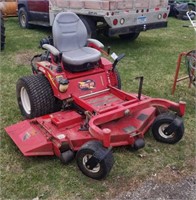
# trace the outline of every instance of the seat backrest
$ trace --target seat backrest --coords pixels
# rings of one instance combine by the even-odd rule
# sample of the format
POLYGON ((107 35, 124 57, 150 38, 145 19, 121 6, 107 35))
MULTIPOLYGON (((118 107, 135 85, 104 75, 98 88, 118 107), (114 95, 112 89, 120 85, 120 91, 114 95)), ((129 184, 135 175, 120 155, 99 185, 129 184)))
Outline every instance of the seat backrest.
POLYGON ((85 46, 87 41, 87 31, 85 26, 78 16, 74 13, 70 12, 61 12, 57 14, 54 21, 52 29, 53 34, 53 38, 54 46, 61 52, 71 51, 85 46))

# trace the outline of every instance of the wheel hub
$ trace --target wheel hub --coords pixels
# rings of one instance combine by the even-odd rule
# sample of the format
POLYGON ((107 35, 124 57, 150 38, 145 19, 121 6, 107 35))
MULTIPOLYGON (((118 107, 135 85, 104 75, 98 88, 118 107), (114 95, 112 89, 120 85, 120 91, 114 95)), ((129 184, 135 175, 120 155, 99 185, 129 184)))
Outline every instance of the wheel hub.
POLYGON ((174 132, 170 134, 166 132, 165 133, 165 129, 170 125, 168 124, 163 124, 159 127, 159 131, 158 129, 160 135, 164 138, 169 139, 167 138, 172 138, 173 137, 175 133, 174 132))
POLYGON ((29 96, 25 88, 23 87, 22 86, 20 93, 20 94, 22 105, 24 109, 27 114, 30 114, 31 110, 31 106, 29 96))
POLYGON ((96 173, 99 172, 100 168, 100 164, 98 162, 97 166, 92 169, 89 168, 91 167, 87 165, 88 160, 92 157, 92 155, 88 154, 84 156, 83 159, 83 164, 88 171, 92 173, 96 173))
POLYGON ((26 16, 23 14, 21 17, 21 23, 24 27, 25 26, 26 20, 26 16))

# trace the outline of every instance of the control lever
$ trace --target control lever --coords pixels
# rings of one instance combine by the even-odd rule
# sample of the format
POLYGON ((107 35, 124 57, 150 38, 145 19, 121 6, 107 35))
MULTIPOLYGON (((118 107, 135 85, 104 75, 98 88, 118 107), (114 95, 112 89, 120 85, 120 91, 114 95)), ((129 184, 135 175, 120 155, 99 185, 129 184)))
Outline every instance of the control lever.
POLYGON ((107 49, 107 53, 109 56, 111 48, 109 45, 107 49))
POLYGON ((139 84, 138 95, 138 99, 141 100, 141 96, 142 92, 143 81, 144 77, 143 76, 140 76, 135 78, 137 81, 139 78, 139 84))
POLYGON ((63 71, 61 66, 62 56, 62 52, 60 52, 59 55, 58 59, 58 63, 59 63, 56 70, 57 73, 61 73, 63 71))
POLYGON ((123 54, 120 54, 115 60, 112 67, 112 70, 113 72, 117 64, 121 59, 125 57, 125 56, 124 52, 123 54))
POLYGON ((62 59, 62 52, 60 52, 59 55, 59 63, 61 63, 62 59))

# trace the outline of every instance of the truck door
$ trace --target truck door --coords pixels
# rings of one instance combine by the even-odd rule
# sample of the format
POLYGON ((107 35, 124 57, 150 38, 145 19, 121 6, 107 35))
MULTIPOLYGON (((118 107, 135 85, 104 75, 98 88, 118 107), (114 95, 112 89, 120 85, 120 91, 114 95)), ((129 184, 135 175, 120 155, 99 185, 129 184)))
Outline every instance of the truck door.
POLYGON ((27 3, 28 1, 28 6, 30 17, 30 18, 32 21, 36 21, 39 20, 37 21, 49 22, 49 0, 28 0, 27 3))

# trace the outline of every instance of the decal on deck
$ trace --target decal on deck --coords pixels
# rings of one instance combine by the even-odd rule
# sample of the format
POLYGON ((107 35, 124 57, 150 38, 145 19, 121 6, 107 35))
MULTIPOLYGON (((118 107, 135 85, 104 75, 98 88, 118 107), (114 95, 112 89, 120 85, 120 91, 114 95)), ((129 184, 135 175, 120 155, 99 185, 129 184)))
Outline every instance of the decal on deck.
POLYGON ((83 81, 78 83, 79 88, 82 90, 90 90, 94 89, 96 85, 94 81, 90 79, 86 80, 83 81))
POLYGON ((22 140, 22 141, 26 141, 27 140, 31 137, 37 135, 37 132, 33 129, 31 129, 29 130, 23 134, 20 135, 20 136, 22 140))

